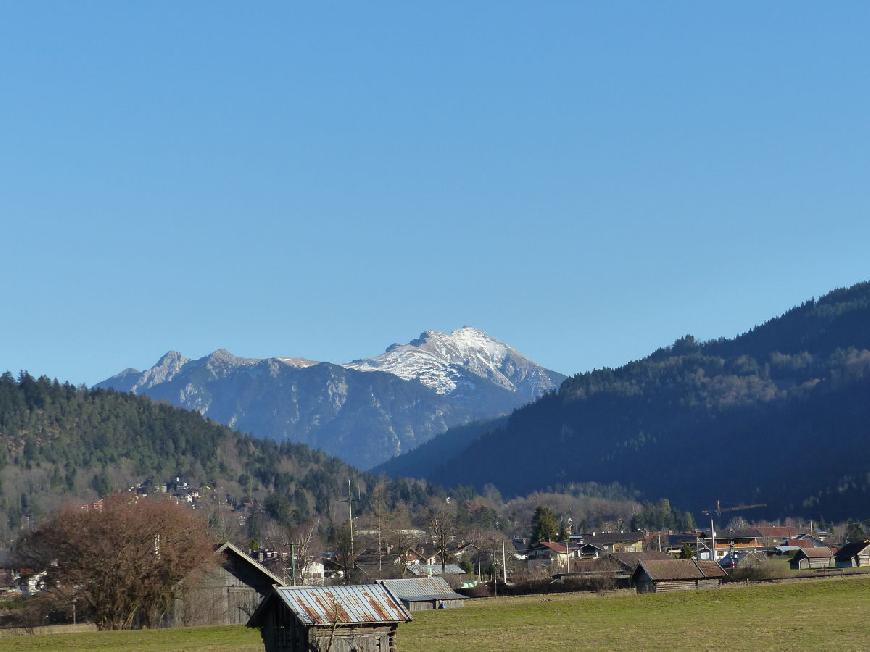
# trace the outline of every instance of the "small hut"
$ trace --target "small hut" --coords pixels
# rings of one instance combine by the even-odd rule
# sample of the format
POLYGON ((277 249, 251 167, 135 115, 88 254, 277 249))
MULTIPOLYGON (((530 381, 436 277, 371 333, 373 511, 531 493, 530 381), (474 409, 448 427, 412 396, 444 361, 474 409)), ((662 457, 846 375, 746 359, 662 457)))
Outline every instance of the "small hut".
POLYGON ((453 608, 462 607, 466 597, 455 593, 444 578, 440 577, 420 577, 401 579, 380 580, 378 583, 382 585, 411 612, 432 609, 453 608))
POLYGON ((331 587, 275 587, 250 618, 247 626, 260 628, 266 652, 308 652, 312 650, 328 649, 332 652, 395 652, 395 633, 399 623, 411 621, 410 612, 380 584, 367 585, 331 587))
POLYGON ((870 566, 870 539, 849 543, 840 548, 835 554, 836 567, 865 567, 870 566))
POLYGON ((825 547, 815 547, 813 548, 805 548, 798 551, 789 563, 791 569, 796 570, 827 568, 831 566, 834 558, 832 549, 825 547))
POLYGON ((175 590, 173 606, 165 621, 168 626, 212 625, 221 624, 245 624, 262 600, 271 592, 273 586, 283 584, 282 578, 276 575, 230 542, 226 542, 215 549, 216 564, 203 572, 195 573, 181 581, 175 590))
POLYGON ((723 578, 728 576, 725 572, 716 562, 710 561, 687 559, 674 559, 670 560, 641 560, 632 576, 632 582, 635 586, 638 593, 718 588, 723 578))

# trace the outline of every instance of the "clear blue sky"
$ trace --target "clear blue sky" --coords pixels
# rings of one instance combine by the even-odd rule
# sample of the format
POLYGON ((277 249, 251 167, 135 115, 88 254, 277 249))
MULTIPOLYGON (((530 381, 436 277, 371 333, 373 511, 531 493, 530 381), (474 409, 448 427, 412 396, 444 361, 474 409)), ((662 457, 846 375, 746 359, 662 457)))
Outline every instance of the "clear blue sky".
POLYGON ((372 354, 427 329, 477 325, 550 367, 568 373, 635 359, 689 331, 701 338, 733 335, 813 295, 870 277, 870 3, 581 2, 291 3, 173 2, 0 2, 0 304, 0 367, 92 383, 128 366, 147 367, 169 348, 197 357, 222 346, 242 356, 299 355, 336 362, 372 354))

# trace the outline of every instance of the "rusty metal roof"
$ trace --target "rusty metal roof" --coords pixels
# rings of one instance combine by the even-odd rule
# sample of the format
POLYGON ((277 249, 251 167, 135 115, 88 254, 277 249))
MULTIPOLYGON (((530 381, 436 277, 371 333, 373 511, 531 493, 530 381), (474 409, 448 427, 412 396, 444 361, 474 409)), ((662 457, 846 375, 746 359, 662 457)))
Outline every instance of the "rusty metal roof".
POLYGON ((341 624, 391 623, 407 622, 412 618, 402 604, 395 599, 383 586, 376 584, 327 587, 275 587, 276 594, 304 625, 331 625, 337 622, 341 624))

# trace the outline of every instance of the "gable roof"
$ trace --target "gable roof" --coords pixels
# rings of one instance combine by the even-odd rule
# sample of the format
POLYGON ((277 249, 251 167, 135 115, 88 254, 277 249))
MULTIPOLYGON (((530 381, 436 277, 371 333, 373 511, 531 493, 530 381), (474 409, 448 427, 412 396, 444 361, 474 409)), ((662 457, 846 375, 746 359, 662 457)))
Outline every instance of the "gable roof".
POLYGON ((646 551, 642 552, 619 552, 609 553, 608 557, 619 563, 623 567, 632 571, 637 567, 642 560, 671 560, 674 558, 669 554, 664 552, 654 551, 646 551))
POLYGON ((796 559, 802 555, 807 558, 829 558, 833 556, 833 551, 827 547, 817 547, 813 548, 802 548, 795 556, 796 559))
POLYGON ((400 623, 411 621, 411 616, 400 602, 381 585, 377 584, 329 587, 274 587, 273 593, 263 600, 248 622, 248 627, 257 627, 261 625, 270 605, 277 602, 291 611, 302 624, 312 626, 331 626, 336 622, 340 624, 352 624, 400 623))
POLYGON ((797 528, 786 526, 756 526, 755 529, 760 536, 770 538, 787 538, 795 536, 798 532, 797 528))
POLYGON ((280 585, 284 584, 284 580, 280 578, 229 541, 228 541, 216 548, 215 554, 227 552, 235 556, 254 568, 259 572, 267 577, 272 584, 280 585))
POLYGON ((852 558, 863 552, 870 553, 870 540, 864 540, 846 544, 839 549, 835 554, 836 559, 839 561, 844 561, 852 558))
POLYGON ((539 550, 545 548, 550 550, 559 554, 566 554, 566 544, 552 541, 540 541, 530 548, 530 550, 539 550))
POLYGON ((641 560, 634 574, 644 572, 654 581, 681 580, 695 580, 727 577, 725 571, 714 561, 683 559, 657 560, 641 560))
POLYGON ((592 536, 583 536, 583 543, 590 543, 597 546, 606 545, 612 545, 618 543, 635 543, 644 539, 644 534, 641 532, 631 532, 625 533, 618 532, 614 533, 599 533, 592 536))
POLYGON ((443 577, 417 577, 413 578, 381 580, 377 583, 385 587, 391 594, 399 600, 411 602, 437 600, 461 600, 467 598, 454 592, 443 577))

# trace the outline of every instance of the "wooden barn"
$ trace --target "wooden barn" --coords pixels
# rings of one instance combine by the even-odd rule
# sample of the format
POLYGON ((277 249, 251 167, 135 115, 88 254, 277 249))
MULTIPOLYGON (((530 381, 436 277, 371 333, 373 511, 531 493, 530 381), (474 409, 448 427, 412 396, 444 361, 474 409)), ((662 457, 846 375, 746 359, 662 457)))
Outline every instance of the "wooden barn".
POLYGON ((832 566, 834 558, 832 549, 826 547, 813 547, 799 550, 794 556, 789 563, 791 569, 796 570, 826 568, 832 566))
POLYGON ((464 606, 465 597, 454 592, 443 577, 420 577, 400 579, 381 580, 377 582, 383 586, 411 612, 432 609, 455 608, 464 606))
POLYGON ((272 587, 285 583, 280 578, 228 541, 216 549, 217 564, 213 567, 194 574, 182 581, 176 588, 173 609, 166 622, 167 626, 213 625, 218 624, 245 624, 265 597, 270 594, 272 587))
POLYGON ((719 587, 723 578, 727 576, 725 572, 716 562, 710 561, 688 559, 652 560, 641 560, 632 576, 632 582, 635 586, 638 593, 671 591, 715 588, 719 587))
POLYGON ((352 586, 322 587, 275 587, 253 614, 247 624, 260 629, 266 652, 309 652, 313 650, 329 650, 333 652, 392 652, 396 650, 395 635, 398 625, 411 620, 410 614, 401 603, 380 584, 352 586))
POLYGON ((861 541, 849 543, 840 548, 834 555, 835 561, 837 567, 865 567, 870 566, 870 539, 861 541))

